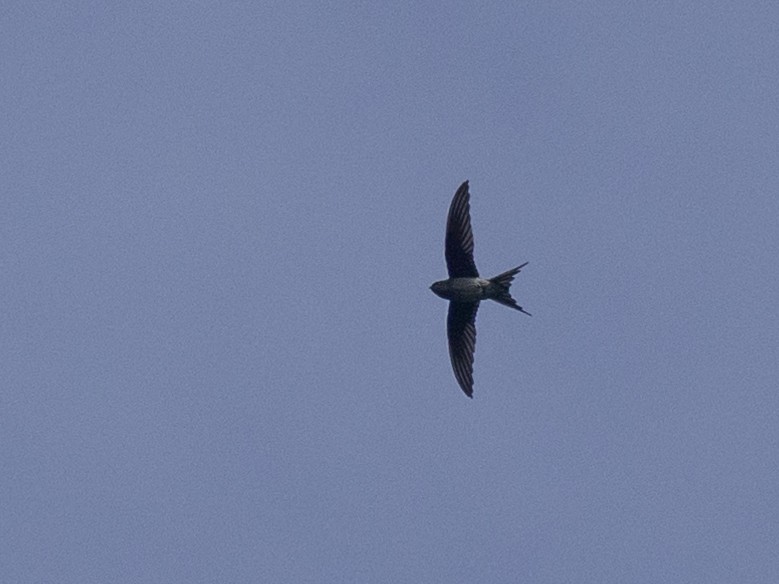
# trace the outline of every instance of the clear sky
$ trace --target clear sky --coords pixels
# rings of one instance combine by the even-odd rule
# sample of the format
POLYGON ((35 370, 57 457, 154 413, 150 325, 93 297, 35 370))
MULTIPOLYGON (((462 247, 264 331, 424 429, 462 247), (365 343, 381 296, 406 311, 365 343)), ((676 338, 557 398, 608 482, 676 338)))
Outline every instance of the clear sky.
POLYGON ((3 1, 0 16, 0 581, 11 583, 375 582, 776 583, 779 579, 779 190, 779 8, 772 2, 497 2, 477 3, 281 2, 41 2, 3 1), (427 288, 446 275, 442 246, 447 207, 458 184, 470 179, 476 264, 487 277, 529 260, 511 291, 532 317, 486 302, 478 316, 474 400, 466 399, 453 378, 445 342, 446 303, 427 288))

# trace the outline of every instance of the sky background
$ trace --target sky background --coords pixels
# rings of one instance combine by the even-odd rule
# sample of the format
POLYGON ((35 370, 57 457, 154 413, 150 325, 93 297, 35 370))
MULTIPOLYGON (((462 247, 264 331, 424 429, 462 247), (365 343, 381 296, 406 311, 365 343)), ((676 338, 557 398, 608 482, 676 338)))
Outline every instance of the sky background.
POLYGON ((774 583, 779 581, 779 193, 779 6, 769 2, 541 2, 537 3, 201 2, 60 3, 3 1, 0 23, 0 581, 19 583, 307 582, 774 583), (529 260, 511 291, 533 318, 488 302, 479 310, 474 400, 466 399, 453 378, 445 342, 446 303, 427 288, 446 275, 443 246, 446 211, 457 185, 470 179, 476 264, 487 277, 529 260))

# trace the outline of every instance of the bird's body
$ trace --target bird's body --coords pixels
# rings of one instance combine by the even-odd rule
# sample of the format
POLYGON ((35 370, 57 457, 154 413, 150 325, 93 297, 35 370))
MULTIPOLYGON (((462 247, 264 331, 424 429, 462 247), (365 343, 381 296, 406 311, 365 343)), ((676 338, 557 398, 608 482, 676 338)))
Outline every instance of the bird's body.
POLYGON ((432 291, 437 295, 445 299, 462 302, 476 302, 486 298, 486 290, 489 285, 489 281, 481 278, 464 278, 452 278, 434 283, 431 287, 432 291))
POLYGON ((473 361, 476 335, 475 320, 480 301, 490 299, 529 315, 511 296, 509 289, 514 278, 528 262, 490 279, 480 278, 473 258, 474 243, 470 222, 468 180, 457 189, 451 204, 447 220, 445 254, 449 278, 432 284, 430 289, 437 295, 450 301, 447 322, 447 333, 450 357, 454 373, 459 385, 468 397, 473 397, 473 361))
POLYGON ((461 277, 463 278, 452 278, 434 283, 431 287, 432 291, 439 296, 446 299, 457 302, 476 302, 494 297, 499 293, 498 286, 493 283, 489 280, 477 277, 473 278, 461 277))

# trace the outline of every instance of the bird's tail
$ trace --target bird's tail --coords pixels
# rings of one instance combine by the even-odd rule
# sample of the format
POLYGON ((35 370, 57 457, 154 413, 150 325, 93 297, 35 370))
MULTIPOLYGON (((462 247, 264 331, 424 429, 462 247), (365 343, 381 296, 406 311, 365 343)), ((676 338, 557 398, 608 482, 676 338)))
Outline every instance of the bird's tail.
POLYGON ((492 298, 495 301, 511 308, 515 309, 528 315, 531 315, 521 307, 517 303, 511 296, 510 291, 510 287, 515 277, 528 262, 525 263, 490 279, 489 281, 494 284, 497 290, 497 295, 492 298))

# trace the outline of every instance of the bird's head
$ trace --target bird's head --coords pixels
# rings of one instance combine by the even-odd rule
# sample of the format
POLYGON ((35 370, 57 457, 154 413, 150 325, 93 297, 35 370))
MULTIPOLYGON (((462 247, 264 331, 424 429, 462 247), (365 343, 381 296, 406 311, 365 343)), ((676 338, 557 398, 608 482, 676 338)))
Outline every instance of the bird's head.
POLYGON ((447 281, 438 281, 431 284, 430 288, 435 294, 443 298, 446 298, 447 281))

